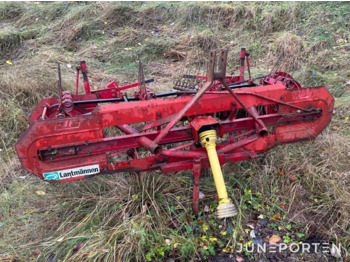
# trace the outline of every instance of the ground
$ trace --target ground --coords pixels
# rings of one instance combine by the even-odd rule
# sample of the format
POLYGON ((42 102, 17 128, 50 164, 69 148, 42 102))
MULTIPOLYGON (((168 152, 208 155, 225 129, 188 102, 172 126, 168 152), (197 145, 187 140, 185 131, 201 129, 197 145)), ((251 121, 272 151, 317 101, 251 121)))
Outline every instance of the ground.
POLYGON ((350 252, 350 119, 350 43, 350 5, 345 2, 233 2, 200 2, 115 2, 0 2, 0 158, 0 260, 9 261, 206 261, 346 261, 346 252, 350 252), (292 73, 295 79, 306 86, 326 86, 336 100, 332 123, 315 140, 282 146, 271 150, 264 159, 224 165, 223 170, 230 195, 239 209, 239 214, 231 221, 220 221, 215 217, 216 193, 210 171, 201 181, 201 192, 205 195, 200 204, 200 214, 197 220, 191 213, 191 195, 192 181, 191 170, 164 176, 156 172, 143 174, 138 181, 133 174, 113 174, 70 183, 52 185, 42 181, 21 168, 14 149, 15 143, 28 126, 28 116, 40 99, 57 95, 56 65, 58 61, 62 66, 63 89, 75 90, 75 66, 82 60, 87 60, 92 85, 101 88, 113 80, 123 84, 137 80, 137 56, 144 62, 146 78, 153 77, 156 81, 149 86, 156 91, 170 91, 174 82, 185 69, 193 73, 209 48, 229 48, 228 72, 237 72, 239 49, 244 46, 251 54, 252 75, 258 76, 276 68, 292 73), (340 252, 333 250, 328 254, 314 253, 277 253, 239 252, 239 244, 268 243, 280 237, 279 243, 332 243, 343 246, 340 252))

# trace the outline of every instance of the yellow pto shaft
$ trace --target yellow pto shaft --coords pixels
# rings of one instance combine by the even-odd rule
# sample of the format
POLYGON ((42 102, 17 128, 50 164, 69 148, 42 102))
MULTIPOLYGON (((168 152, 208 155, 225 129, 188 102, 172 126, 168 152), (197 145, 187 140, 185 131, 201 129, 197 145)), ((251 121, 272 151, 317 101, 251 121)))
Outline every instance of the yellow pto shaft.
POLYGON ((222 173, 221 168, 216 150, 216 144, 217 138, 215 130, 209 130, 199 133, 199 137, 201 145, 205 147, 207 151, 208 156, 214 179, 219 198, 219 206, 217 207, 218 213, 218 218, 226 218, 231 217, 237 214, 237 211, 234 205, 228 197, 227 191, 222 173))

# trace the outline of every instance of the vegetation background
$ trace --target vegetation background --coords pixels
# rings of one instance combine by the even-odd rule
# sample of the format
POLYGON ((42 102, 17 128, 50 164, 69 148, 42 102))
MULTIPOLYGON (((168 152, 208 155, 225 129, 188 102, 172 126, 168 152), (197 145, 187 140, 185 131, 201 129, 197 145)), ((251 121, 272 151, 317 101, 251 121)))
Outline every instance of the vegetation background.
POLYGON ((346 251, 350 252, 350 112, 350 6, 347 2, 96 2, 0 2, 0 261, 7 261, 196 261, 200 260, 227 261, 346 261, 346 251), (201 190, 205 197, 201 201, 200 217, 196 220, 191 214, 191 170, 165 176, 156 172, 144 174, 138 183, 130 174, 108 175, 71 183, 50 185, 29 174, 20 167, 13 145, 28 126, 28 115, 43 97, 57 96, 56 63, 62 63, 63 89, 73 90, 75 83, 75 67, 81 59, 87 61, 92 86, 103 88, 110 81, 115 80, 119 83, 131 83, 137 79, 137 53, 141 56, 147 77, 155 77, 155 82, 150 87, 157 91, 170 91, 174 80, 184 66, 193 66, 207 38, 214 39, 216 46, 230 48, 229 71, 237 72, 239 50, 244 45, 250 53, 253 77, 268 72, 278 60, 280 68, 293 73, 294 78, 305 86, 325 85, 336 98, 334 117, 328 128, 314 141, 283 146, 270 151, 265 159, 222 166, 229 190, 241 212, 230 226, 215 219, 216 193, 210 173, 202 179, 201 190), (281 254, 237 253, 237 243, 271 242, 273 236, 283 243, 328 242, 343 246, 342 252, 331 250, 331 254, 281 254))

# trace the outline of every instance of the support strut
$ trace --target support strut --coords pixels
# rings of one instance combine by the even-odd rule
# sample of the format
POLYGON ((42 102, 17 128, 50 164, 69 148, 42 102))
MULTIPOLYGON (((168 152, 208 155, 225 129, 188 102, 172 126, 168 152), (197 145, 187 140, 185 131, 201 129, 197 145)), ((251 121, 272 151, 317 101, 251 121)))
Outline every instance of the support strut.
POLYGON ((201 170, 201 166, 200 159, 196 159, 194 160, 193 169, 193 174, 194 178, 193 187, 193 198, 192 209, 194 213, 195 216, 198 216, 199 206, 199 186, 201 170))

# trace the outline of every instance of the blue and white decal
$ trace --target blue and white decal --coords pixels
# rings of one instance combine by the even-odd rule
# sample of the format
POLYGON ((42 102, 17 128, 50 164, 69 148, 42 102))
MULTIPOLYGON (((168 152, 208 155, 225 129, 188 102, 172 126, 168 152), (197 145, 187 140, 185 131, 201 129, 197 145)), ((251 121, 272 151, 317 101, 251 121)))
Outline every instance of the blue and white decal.
POLYGON ((99 165, 89 165, 91 166, 87 166, 71 169, 62 170, 43 174, 45 180, 49 180, 54 181, 72 178, 82 177, 84 176, 96 174, 100 172, 99 165))

